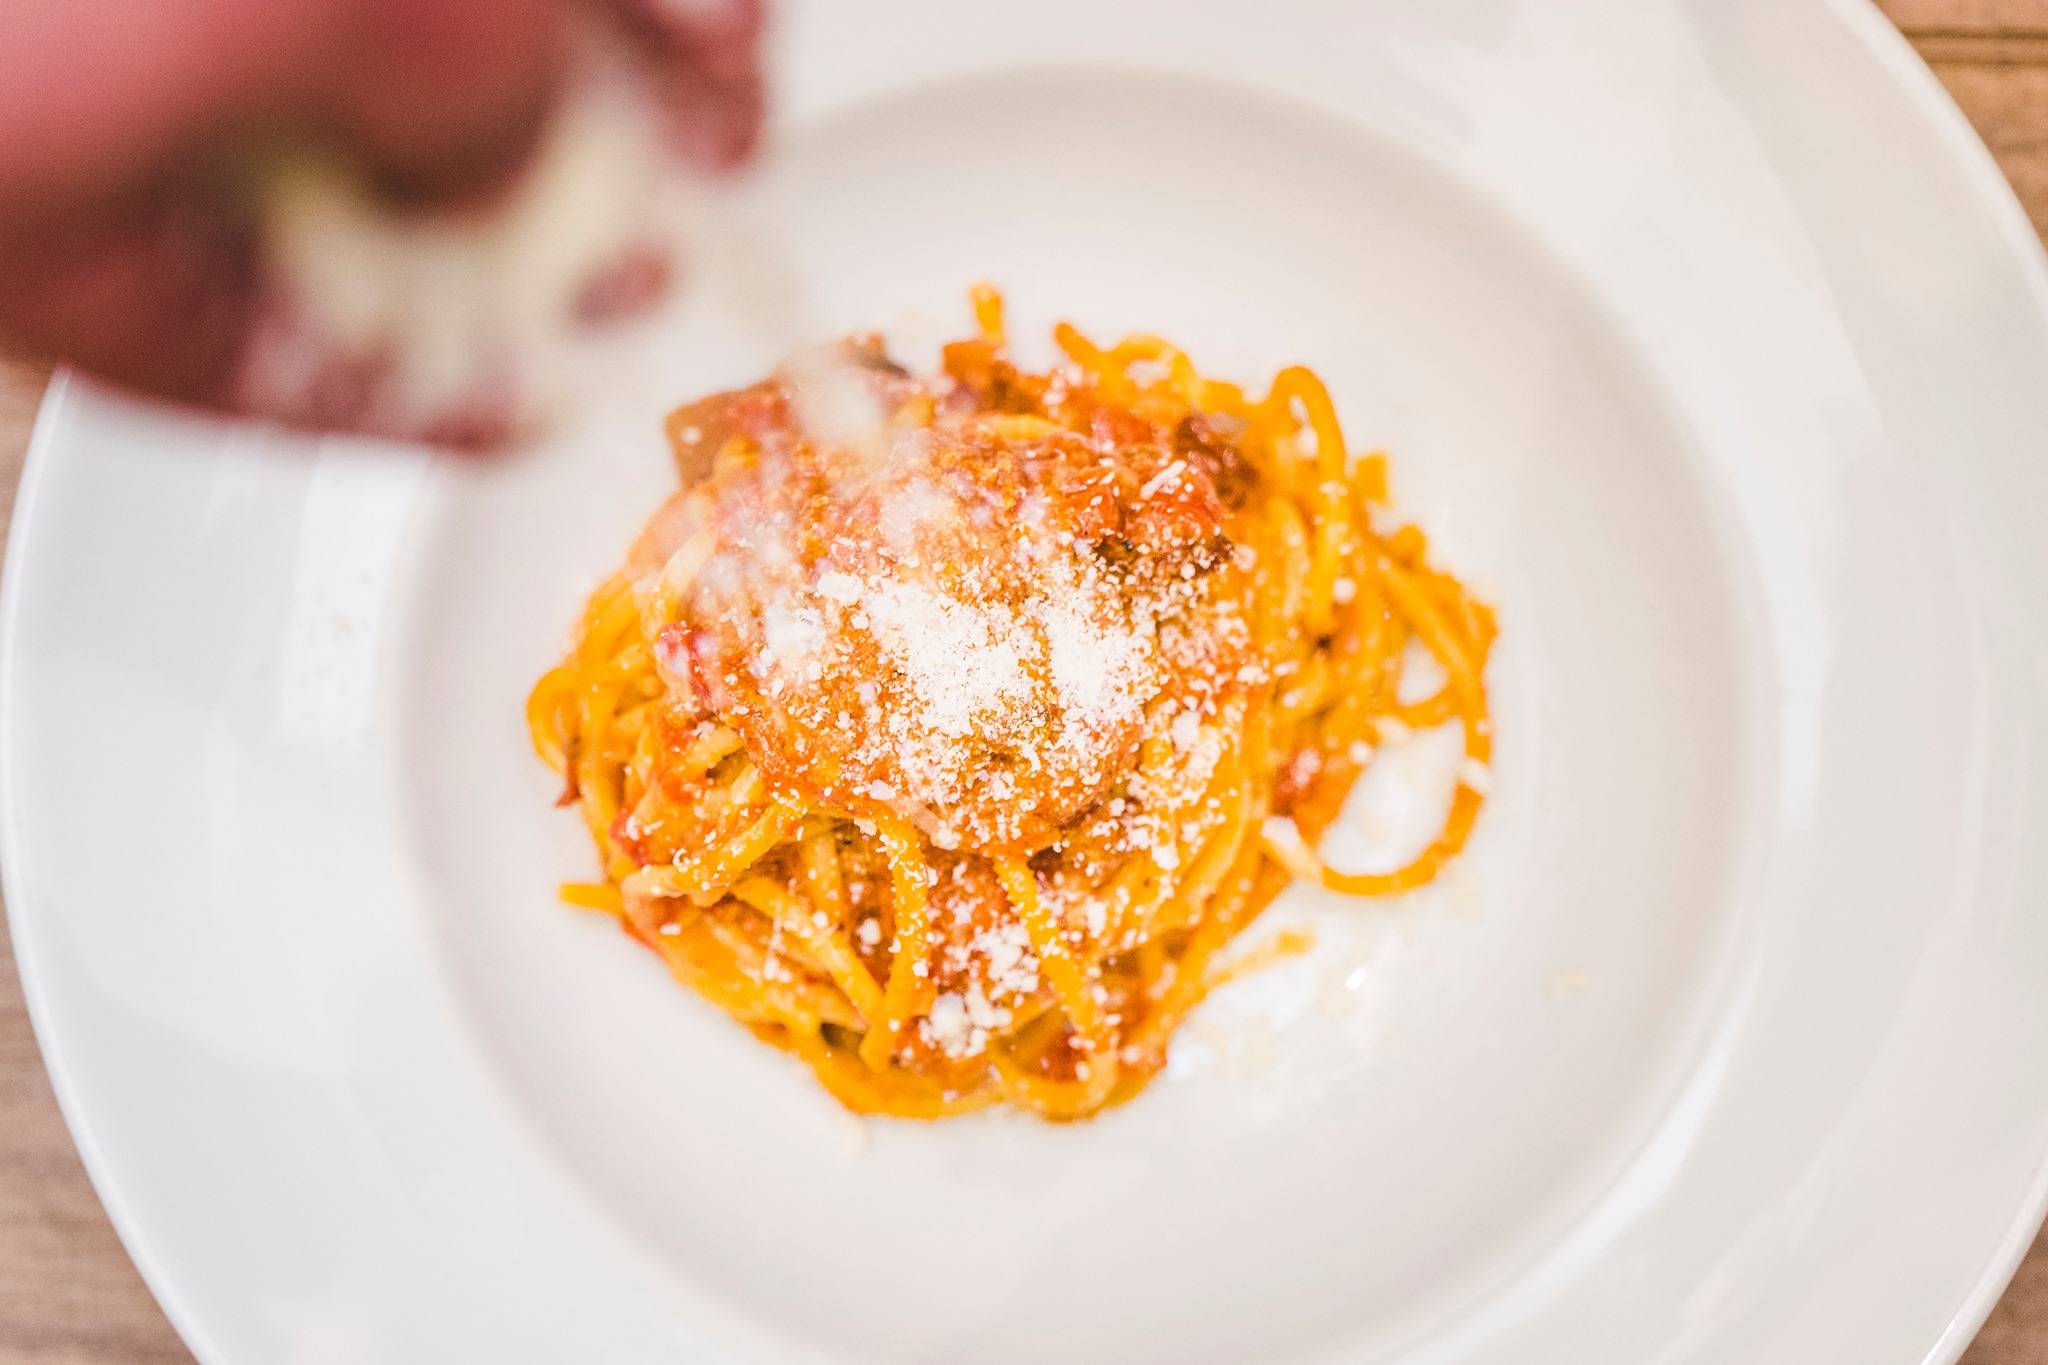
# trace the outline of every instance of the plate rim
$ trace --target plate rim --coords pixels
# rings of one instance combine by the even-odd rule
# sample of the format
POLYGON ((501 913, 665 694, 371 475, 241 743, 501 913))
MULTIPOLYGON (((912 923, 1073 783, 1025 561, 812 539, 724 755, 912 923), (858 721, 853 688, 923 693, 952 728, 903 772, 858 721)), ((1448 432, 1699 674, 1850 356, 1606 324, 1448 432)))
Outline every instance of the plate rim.
MULTIPOLYGON (((228 1358, 177 1287, 173 1271, 156 1250, 103 1152, 86 1106, 77 1096, 73 1069, 65 1059, 58 1028, 46 1002, 19 872, 21 828, 11 813, 19 809, 20 776, 12 745, 0 745, 0 894, 26 1013, 42 1066, 69 1137, 93 1191, 131 1264, 185 1347, 205 1365, 226 1365, 228 1358)), ((70 367, 58 367, 44 390, 30 433, 0 569, 0 733, 4 733, 16 712, 18 645, 24 574, 57 430, 79 380, 70 367)))
MULTIPOLYGON (((1876 59, 1940 137, 1949 154, 1964 171, 1978 204, 1996 227, 2037 313, 2048 320, 2048 246, 2034 227, 2015 188, 1958 103, 1900 29, 1888 19, 1873 0, 1819 0, 1876 59)), ((2005 1229, 1995 1253, 1924 1358, 1927 1365, 1954 1365, 1974 1340, 2004 1294, 2048 1218, 2048 1143, 2043 1143, 2027 1193, 2005 1229)))

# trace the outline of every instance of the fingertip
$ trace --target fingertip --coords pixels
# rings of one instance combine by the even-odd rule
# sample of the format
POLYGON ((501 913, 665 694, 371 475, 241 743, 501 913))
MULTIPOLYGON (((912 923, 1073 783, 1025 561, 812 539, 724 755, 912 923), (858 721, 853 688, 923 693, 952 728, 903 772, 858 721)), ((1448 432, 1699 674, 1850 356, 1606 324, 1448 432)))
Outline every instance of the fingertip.
POLYGON ((766 91, 761 61, 766 9, 760 0, 614 0, 614 11, 652 69, 668 120, 672 146, 683 160, 711 170, 728 170, 746 161, 757 148, 765 117, 766 91))
POLYGON ((210 184, 190 182, 175 186, 159 186, 68 215, 62 225, 11 224, 0 247, 0 329, 29 349, 155 396, 202 405, 218 404, 228 392, 249 332, 257 266, 254 224, 210 184))
POLYGON ((326 97, 343 143, 359 158, 369 179, 396 204, 442 204, 486 193, 512 177, 530 159, 556 102, 567 43, 564 7, 553 0, 413 0, 399 5, 363 0, 359 18, 335 50, 326 97))
POLYGON ((675 261, 671 249, 664 243, 642 242, 629 246, 585 283, 579 291, 572 308, 572 317, 579 325, 598 326, 640 313, 667 292, 675 276, 675 261))

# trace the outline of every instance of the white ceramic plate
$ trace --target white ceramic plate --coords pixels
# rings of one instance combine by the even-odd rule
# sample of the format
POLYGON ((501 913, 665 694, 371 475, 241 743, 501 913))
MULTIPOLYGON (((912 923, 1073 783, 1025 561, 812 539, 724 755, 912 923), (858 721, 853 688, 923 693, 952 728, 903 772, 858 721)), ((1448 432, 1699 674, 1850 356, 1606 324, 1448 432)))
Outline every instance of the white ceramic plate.
POLYGON ((0 797, 15 944, 50 1070, 98 1188, 147 1280, 206 1362, 790 1359, 1897 1362, 1953 1358, 1995 1297, 2041 1211, 2048 1140, 2048 708, 2048 293, 2039 250, 1985 153, 1895 35, 1854 0, 1275 0, 1259 6, 1054 0, 988 12, 903 0, 889 7, 801 4, 782 16, 782 121, 759 183, 706 216, 697 289, 673 319, 621 346, 580 425, 532 457, 489 465, 270 437, 149 411, 61 381, 45 410, 13 532, 0 651, 0 797), (1211 370, 1253 379, 1298 358, 1324 372, 1357 439, 1393 450, 1399 496, 1501 608, 1498 792, 1471 856, 1439 895, 1361 911, 1292 898, 1325 946, 1212 1002, 1153 1091, 1091 1125, 856 1123, 606 925, 551 900, 590 856, 523 739, 521 696, 668 477, 655 419, 673 401, 757 375, 792 343, 882 323, 924 336, 964 325, 963 287, 999 280, 1026 335, 1058 316, 1183 338, 1211 370))

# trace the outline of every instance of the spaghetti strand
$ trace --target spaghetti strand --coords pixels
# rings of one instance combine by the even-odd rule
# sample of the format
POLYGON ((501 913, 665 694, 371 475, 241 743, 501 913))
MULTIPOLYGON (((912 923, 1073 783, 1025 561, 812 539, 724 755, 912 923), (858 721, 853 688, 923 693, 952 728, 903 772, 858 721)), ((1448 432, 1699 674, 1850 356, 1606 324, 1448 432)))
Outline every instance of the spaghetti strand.
POLYGON ((1329 389, 1305 366, 1283 368, 1261 396, 1203 374, 1180 346, 1140 333, 1105 348, 1064 322, 1053 333, 1065 365, 1037 374, 1012 363, 1002 295, 983 285, 970 295, 977 334, 947 346, 937 380, 907 376, 871 341, 848 342, 829 383, 803 370, 678 409, 665 423, 682 469, 711 474, 662 507, 618 573, 593 591, 567 654, 534 685, 525 711, 533 745, 589 828, 604 879, 563 885, 565 902, 617 920, 682 982, 806 1065, 852 1110, 926 1120, 1006 1103, 1056 1120, 1079 1119, 1137 1094, 1162 1065, 1178 1027, 1219 984, 1308 945, 1296 934, 1221 966, 1227 946, 1297 877, 1357 896, 1394 896, 1431 882, 1466 848, 1488 794, 1494 749, 1485 675, 1498 627, 1492 610, 1435 561, 1426 535, 1390 521, 1385 455, 1348 448, 1329 389), (1409 733, 1457 724, 1464 760, 1437 829, 1406 864, 1370 874, 1331 867, 1316 850, 1357 780, 1409 733), (832 388, 836 408, 884 414, 875 429, 815 436, 818 400, 803 384, 832 388))

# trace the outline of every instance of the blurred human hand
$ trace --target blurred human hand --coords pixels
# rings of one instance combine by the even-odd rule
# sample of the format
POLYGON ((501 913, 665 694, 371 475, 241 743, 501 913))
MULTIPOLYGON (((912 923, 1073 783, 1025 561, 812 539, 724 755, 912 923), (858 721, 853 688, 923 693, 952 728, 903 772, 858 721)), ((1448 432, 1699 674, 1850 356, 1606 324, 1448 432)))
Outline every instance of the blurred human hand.
MULTIPOLYGON (((281 250, 271 168, 282 159, 343 168, 352 213, 403 246, 425 223, 443 261, 457 232, 517 208, 563 109, 598 70, 631 72, 629 97, 646 111, 663 155, 699 168, 728 168, 747 157, 761 124, 760 0, 13 0, 0 6, 0 331, 15 345, 161 397, 309 425, 486 444, 511 430, 504 355, 462 356, 460 380, 424 399, 401 371, 415 360, 354 293, 404 294, 417 274, 362 288, 338 275, 348 327, 319 312, 337 293, 306 288, 304 264, 332 253, 332 232, 281 250)), ((579 282, 565 328, 631 308, 664 280, 666 262, 645 243, 621 242, 579 282)), ((489 341, 490 323, 471 321, 453 345, 475 349, 489 341)))

